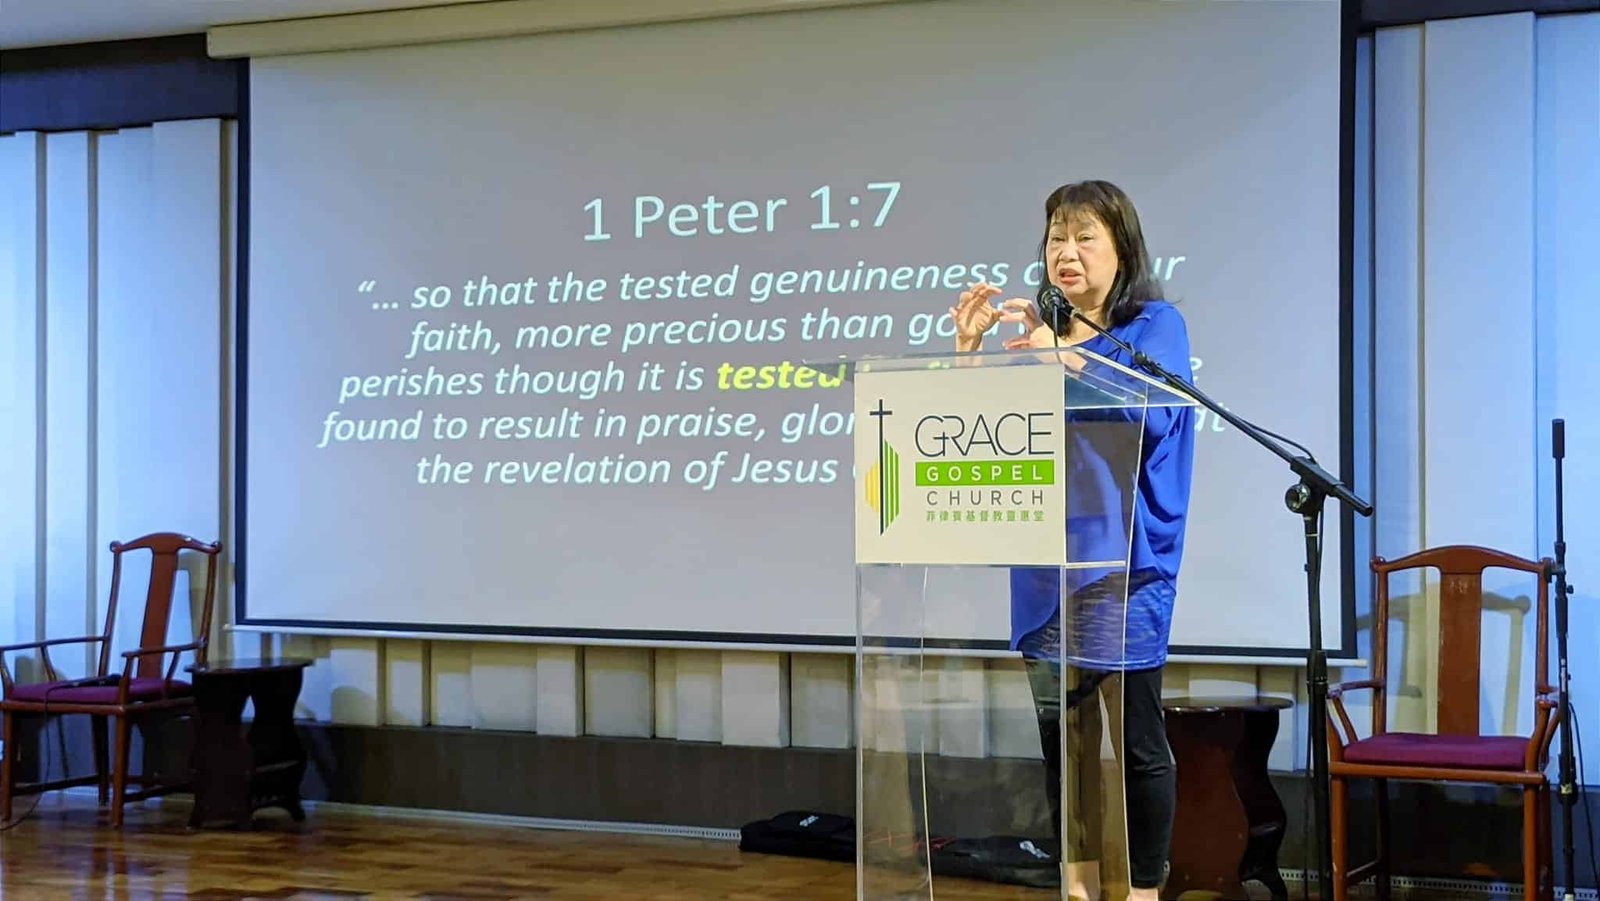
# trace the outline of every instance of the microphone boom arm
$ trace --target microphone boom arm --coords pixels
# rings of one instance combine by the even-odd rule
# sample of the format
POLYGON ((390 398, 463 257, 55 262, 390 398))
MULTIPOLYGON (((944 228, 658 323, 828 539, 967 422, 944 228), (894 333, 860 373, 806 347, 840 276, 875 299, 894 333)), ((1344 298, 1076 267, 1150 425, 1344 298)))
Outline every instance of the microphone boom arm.
POLYGON ((1283 460, 1295 474, 1312 489, 1341 501, 1363 516, 1372 516, 1374 506, 1357 495, 1320 465, 1310 454, 1295 455, 1254 425, 1216 402, 1191 382, 1171 372, 1144 353, 1114 335, 1062 299, 1059 304, 1067 310, 1068 320, 1077 319, 1115 345, 1130 357, 1135 367, 1144 371, 1176 392, 1192 399, 1283 460))
POLYGON ((1055 286, 1049 286, 1040 304, 1048 303, 1054 324, 1059 322, 1064 309, 1069 323, 1075 318, 1128 354, 1135 368, 1142 370, 1174 391, 1195 401, 1285 462, 1298 480, 1285 494, 1286 507, 1303 518, 1309 641, 1306 652, 1306 686, 1309 698, 1308 737, 1312 759, 1309 776, 1314 803, 1316 831, 1313 853, 1318 861, 1318 898, 1333 898, 1327 696, 1328 692, 1327 662, 1321 639, 1321 518, 1326 499, 1332 496, 1364 516, 1371 516, 1374 508, 1317 463, 1309 451, 1296 456, 1271 435, 1223 407, 1186 379, 1177 376, 1076 309, 1055 286))

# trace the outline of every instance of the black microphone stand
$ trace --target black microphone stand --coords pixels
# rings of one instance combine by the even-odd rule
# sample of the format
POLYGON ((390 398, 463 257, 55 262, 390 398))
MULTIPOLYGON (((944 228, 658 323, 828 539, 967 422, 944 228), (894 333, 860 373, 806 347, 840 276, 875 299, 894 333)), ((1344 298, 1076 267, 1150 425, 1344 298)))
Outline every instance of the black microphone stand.
POLYGON ((1332 496, 1365 517, 1372 515, 1373 506, 1355 494, 1308 455, 1294 455, 1257 427, 1222 407, 1190 382, 1175 375, 1082 314, 1062 297, 1051 297, 1056 312, 1065 306, 1069 320, 1076 318, 1129 355, 1135 365, 1183 396, 1189 397, 1283 460, 1299 480, 1285 492, 1285 506, 1302 517, 1304 530, 1310 640, 1306 659, 1313 789, 1317 833, 1315 847, 1318 858, 1319 898, 1332 898, 1331 849, 1327 727, 1327 663, 1321 636, 1321 552, 1320 525, 1326 500, 1332 496))
POLYGON ((1551 573, 1555 581, 1555 610, 1558 662, 1558 724, 1561 735, 1559 754, 1559 793, 1562 810, 1563 843, 1562 848, 1564 901, 1574 901, 1576 888, 1574 865, 1573 828, 1573 806, 1576 801, 1576 772, 1573 750, 1571 713, 1569 692, 1568 645, 1568 601, 1573 588, 1567 583, 1565 566, 1563 461, 1564 457, 1564 420, 1558 419, 1552 421, 1552 450, 1555 474, 1555 563, 1551 573))

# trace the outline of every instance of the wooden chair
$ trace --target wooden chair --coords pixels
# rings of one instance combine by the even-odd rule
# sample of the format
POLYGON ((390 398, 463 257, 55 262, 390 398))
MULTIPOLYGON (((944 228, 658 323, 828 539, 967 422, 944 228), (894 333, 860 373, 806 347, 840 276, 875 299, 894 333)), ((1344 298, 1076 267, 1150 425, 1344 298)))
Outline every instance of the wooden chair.
POLYGON ((1372 645, 1373 678, 1341 684, 1329 690, 1329 744, 1333 894, 1336 901, 1347 899, 1350 886, 1377 875, 1378 898, 1389 898, 1388 822, 1387 779, 1491 784, 1522 787, 1524 899, 1549 898, 1554 886, 1550 854, 1550 793, 1545 771, 1558 717, 1555 690, 1547 683, 1548 595, 1553 562, 1547 558, 1536 562, 1486 548, 1456 545, 1429 549, 1391 561, 1378 556, 1370 564, 1376 580, 1374 633, 1372 645), (1534 720, 1530 737, 1481 734, 1479 684, 1484 571, 1492 567, 1537 574, 1536 655, 1532 693, 1534 720), (1395 572, 1430 568, 1439 571, 1440 627, 1436 734, 1392 732, 1386 728, 1386 681, 1390 578, 1395 572), (1347 784, 1353 778, 1375 779, 1378 838, 1376 859, 1352 870, 1347 867, 1347 784), (1345 692, 1372 689, 1372 735, 1359 740, 1341 700, 1345 692))
MULTIPOLYGON (((190 652, 197 663, 205 663, 216 585, 219 542, 204 543, 176 533, 153 533, 127 543, 112 542, 113 568, 104 632, 96 636, 51 639, 0 647, 0 719, 3 723, 4 754, 0 761, 0 820, 10 821, 15 794, 33 794, 78 785, 97 784, 101 804, 107 803, 107 724, 115 721, 115 748, 110 770, 113 826, 122 825, 124 803, 187 789, 185 782, 158 783, 144 774, 129 778, 128 761, 133 724, 189 711, 193 703, 189 684, 174 678, 183 652, 190 652), (89 715, 94 729, 95 774, 16 786, 16 720, 20 717, 46 717, 67 714, 89 715), (139 648, 123 653, 120 675, 109 671, 124 554, 146 550, 151 553, 151 572, 145 600, 139 648), (174 582, 183 550, 206 554, 205 595, 195 641, 180 645, 165 645, 172 607, 174 582), (75 645, 100 646, 96 673, 85 679, 64 679, 50 660, 51 650, 75 645), (37 650, 45 681, 32 684, 16 684, 5 655, 37 650), (129 781, 139 783, 139 791, 127 792, 129 781)), ((41 781, 50 774, 40 771, 41 781)))

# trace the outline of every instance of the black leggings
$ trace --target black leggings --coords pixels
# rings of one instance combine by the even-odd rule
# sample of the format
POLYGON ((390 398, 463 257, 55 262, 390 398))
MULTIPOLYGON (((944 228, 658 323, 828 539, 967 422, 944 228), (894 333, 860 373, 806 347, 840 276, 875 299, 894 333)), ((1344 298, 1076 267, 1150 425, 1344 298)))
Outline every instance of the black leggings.
MULTIPOLYGON (((1169 852, 1176 797, 1176 770, 1166 736, 1161 703, 1162 668, 1109 673, 1068 667, 1066 738, 1065 743, 1071 777, 1067 788, 1075 814, 1069 822, 1062 857, 1066 860, 1103 860, 1101 826, 1104 809, 1102 774, 1100 763, 1103 731, 1102 700, 1107 711, 1122 710, 1123 736, 1117 754, 1124 776, 1131 885, 1136 888, 1158 888, 1163 878, 1169 852)), ((1045 761, 1053 837, 1061 841, 1062 737, 1060 665, 1053 660, 1025 659, 1034 700, 1045 761)))

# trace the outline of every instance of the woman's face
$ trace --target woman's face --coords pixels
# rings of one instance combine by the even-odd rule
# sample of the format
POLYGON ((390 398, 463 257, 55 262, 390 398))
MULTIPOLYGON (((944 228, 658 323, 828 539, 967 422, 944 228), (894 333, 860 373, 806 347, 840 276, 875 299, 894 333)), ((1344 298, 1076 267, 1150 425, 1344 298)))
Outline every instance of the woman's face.
POLYGON ((1109 294, 1119 270, 1119 263, 1110 231, 1097 217, 1085 211, 1052 218, 1046 237, 1045 260, 1050 282, 1060 289, 1074 306, 1083 310, 1093 310, 1102 305, 1109 294))

